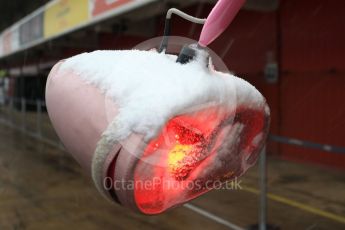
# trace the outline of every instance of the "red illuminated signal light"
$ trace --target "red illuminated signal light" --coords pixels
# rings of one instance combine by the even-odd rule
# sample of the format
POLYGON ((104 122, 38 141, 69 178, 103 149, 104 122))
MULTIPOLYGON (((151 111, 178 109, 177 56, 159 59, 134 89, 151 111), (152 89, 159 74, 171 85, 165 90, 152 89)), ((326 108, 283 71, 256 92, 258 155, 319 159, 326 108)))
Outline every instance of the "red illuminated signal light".
POLYGON ((147 214, 156 214, 192 199, 213 188, 206 185, 215 181, 224 182, 242 174, 249 165, 254 164, 262 144, 255 143, 255 138, 262 133, 264 137, 267 132, 267 117, 263 111, 247 109, 238 109, 235 114, 228 115, 224 112, 214 109, 208 109, 189 115, 178 116, 170 120, 155 139, 150 141, 136 167, 134 173, 134 180, 141 183, 135 183, 134 196, 136 204, 140 211, 147 214), (145 183, 152 186, 145 187, 145 183))

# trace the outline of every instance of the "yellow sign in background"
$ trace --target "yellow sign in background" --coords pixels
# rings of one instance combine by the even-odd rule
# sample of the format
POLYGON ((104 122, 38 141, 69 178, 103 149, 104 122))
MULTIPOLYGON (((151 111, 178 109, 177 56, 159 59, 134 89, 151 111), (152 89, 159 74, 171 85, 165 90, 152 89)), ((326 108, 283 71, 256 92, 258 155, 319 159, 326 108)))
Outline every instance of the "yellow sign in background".
POLYGON ((89 18, 88 0, 57 0, 52 5, 48 5, 44 13, 44 36, 45 38, 53 36, 63 32, 79 25, 87 21, 89 18))

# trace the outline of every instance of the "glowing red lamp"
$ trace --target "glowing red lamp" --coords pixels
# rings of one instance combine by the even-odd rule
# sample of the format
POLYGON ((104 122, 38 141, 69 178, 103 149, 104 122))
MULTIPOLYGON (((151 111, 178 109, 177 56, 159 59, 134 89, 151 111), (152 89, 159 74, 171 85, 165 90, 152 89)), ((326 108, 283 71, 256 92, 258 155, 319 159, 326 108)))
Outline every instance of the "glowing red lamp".
MULTIPOLYGON (((108 98, 100 88, 92 84, 85 82, 79 74, 68 69, 61 70, 64 60, 54 66, 48 78, 46 89, 46 102, 49 116, 58 135, 66 148, 92 177, 99 192, 110 200, 144 214, 157 214, 184 203, 214 188, 215 186, 240 176, 251 166, 255 163, 259 153, 262 149, 268 132, 269 120, 269 110, 265 101, 255 88, 250 86, 248 91, 244 92, 240 90, 236 96, 239 103, 232 109, 225 108, 220 104, 215 104, 188 112, 177 114, 170 118, 160 129, 158 133, 146 140, 142 133, 133 132, 126 138, 112 142, 105 138, 105 131, 119 115, 121 111, 121 107, 118 102, 108 98), (253 105, 253 97, 260 97, 260 103, 253 105)), ((206 46, 222 32, 234 17, 244 0, 232 1, 219 1, 207 20, 199 42, 199 46, 206 46), (221 9, 227 9, 226 14, 221 9)))

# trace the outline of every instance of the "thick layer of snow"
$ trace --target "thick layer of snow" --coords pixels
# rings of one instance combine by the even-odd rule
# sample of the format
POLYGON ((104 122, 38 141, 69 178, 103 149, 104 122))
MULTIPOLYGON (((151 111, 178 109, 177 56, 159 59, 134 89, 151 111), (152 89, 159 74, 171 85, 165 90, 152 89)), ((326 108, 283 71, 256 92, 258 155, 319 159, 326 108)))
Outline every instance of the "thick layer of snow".
MULTIPOLYGON (((187 64, 176 63, 176 56, 161 54, 154 51, 146 51, 133 50, 129 51, 97 51, 90 53, 84 53, 65 60, 60 67, 60 71, 66 71, 67 75, 72 71, 79 77, 103 91, 105 95, 111 98, 117 106, 119 112, 106 129, 98 143, 94 154, 91 167, 92 177, 98 190, 107 198, 109 194, 104 190, 103 181, 103 166, 115 143, 124 140, 132 133, 142 134, 147 141, 154 136, 169 119, 175 116, 203 109, 208 106, 219 105, 226 114, 235 113, 237 107, 243 106, 262 109, 266 106, 263 96, 251 85, 247 82, 230 74, 217 72, 207 67, 207 55, 204 51, 199 52, 196 59, 187 64)), ((212 168, 215 169, 214 165, 221 164, 223 154, 221 151, 220 158, 215 159, 212 168)), ((236 133, 238 129, 233 129, 232 133, 236 133)))
POLYGON ((230 110, 244 104, 251 107, 262 107, 264 103, 264 98, 254 87, 244 80, 228 74, 212 71, 206 67, 204 55, 201 51, 196 60, 184 65, 175 62, 176 56, 170 56, 152 51, 129 50, 131 51, 97 51, 78 55, 68 59, 61 65, 61 70, 73 71, 87 82, 98 87, 119 106, 119 114, 112 123, 116 123, 116 130, 112 130, 110 125, 107 131, 111 139, 121 140, 127 137, 132 132, 144 134, 146 138, 153 137, 166 121, 172 117, 210 103, 223 105, 230 110))

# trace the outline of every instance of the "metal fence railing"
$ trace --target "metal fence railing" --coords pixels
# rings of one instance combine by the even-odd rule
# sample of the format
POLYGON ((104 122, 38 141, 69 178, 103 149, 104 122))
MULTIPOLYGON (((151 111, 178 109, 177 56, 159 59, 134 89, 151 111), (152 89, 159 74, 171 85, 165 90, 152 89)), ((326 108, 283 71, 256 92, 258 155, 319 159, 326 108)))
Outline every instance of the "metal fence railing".
POLYGON ((46 106, 44 101, 39 99, 37 100, 33 100, 22 98, 5 97, 5 104, 0 105, 0 123, 11 127, 39 140, 56 147, 63 148, 63 147, 50 122, 48 116, 46 112, 46 106))
POLYGON ((300 146, 306 148, 316 149, 319 150, 329 152, 337 153, 341 154, 345 154, 345 147, 331 145, 327 144, 323 144, 314 142, 308 141, 292 138, 275 135, 271 134, 270 136, 269 134, 269 140, 275 142, 291 145, 300 146))

